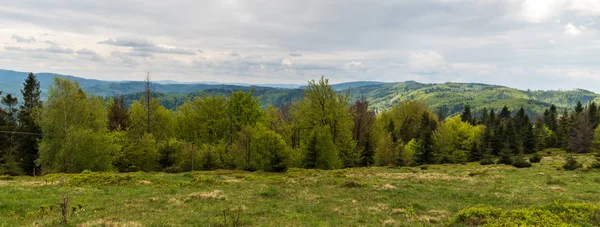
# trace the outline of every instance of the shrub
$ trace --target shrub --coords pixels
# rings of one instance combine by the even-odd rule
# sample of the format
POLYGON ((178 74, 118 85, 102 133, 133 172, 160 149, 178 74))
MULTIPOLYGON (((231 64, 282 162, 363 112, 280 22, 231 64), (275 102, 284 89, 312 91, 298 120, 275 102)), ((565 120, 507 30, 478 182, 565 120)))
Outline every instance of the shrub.
POLYGON ((347 181, 342 184, 342 187, 349 188, 358 188, 364 186, 360 183, 355 181, 347 181))
POLYGON ((549 185, 565 185, 567 184, 563 181, 562 180, 551 177, 548 177, 547 182, 545 182, 549 185))
POLYGON ((512 164, 512 166, 513 166, 517 168, 528 168, 532 166, 532 164, 526 160, 525 159, 523 156, 524 155, 518 155, 520 156, 516 157, 512 164))
POLYGON ((13 180, 14 178, 12 176, 6 175, 0 175, 0 180, 5 181, 13 180))
POLYGON ((556 201, 542 206, 509 210, 503 210, 498 208, 488 207, 479 207, 467 208, 460 211, 450 220, 450 225, 461 226, 472 226, 476 225, 495 226, 596 226, 599 224, 598 219, 598 212, 600 212, 600 206, 587 203, 564 203, 556 201))
POLYGON ((490 165, 495 164, 495 162, 493 158, 485 158, 487 159, 482 159, 480 162, 481 165, 490 165))
POLYGON ((566 162, 563 166, 564 169, 567 170, 574 170, 578 169, 582 167, 582 164, 578 162, 576 158, 572 155, 568 155, 566 158, 566 162))
POLYGON ((541 161, 543 157, 537 152, 531 157, 530 157, 529 161, 532 163, 537 163, 541 162, 541 161))

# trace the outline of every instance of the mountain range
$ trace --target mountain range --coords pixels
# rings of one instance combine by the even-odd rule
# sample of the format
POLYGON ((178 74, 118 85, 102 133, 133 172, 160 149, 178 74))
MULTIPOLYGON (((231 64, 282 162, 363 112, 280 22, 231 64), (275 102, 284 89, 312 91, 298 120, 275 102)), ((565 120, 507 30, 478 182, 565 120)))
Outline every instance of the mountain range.
MULTIPOLYGON (((522 90, 503 86, 474 83, 434 83, 428 84, 412 81, 387 83, 374 81, 357 81, 331 85, 336 91, 348 93, 352 100, 363 98, 369 100, 373 108, 382 110, 387 109, 399 102, 410 100, 418 100, 427 104, 433 109, 442 109, 446 115, 453 115, 459 112, 468 104, 476 111, 484 107, 498 110, 505 105, 514 110, 523 106, 529 114, 533 115, 541 113, 552 104, 560 108, 571 108, 579 101, 586 103, 593 101, 600 102, 600 96, 593 92, 581 89, 565 91, 556 90, 552 91, 522 90)), ((271 105, 277 106, 300 99, 303 95, 302 88, 306 85, 282 84, 258 84, 254 85, 242 83, 224 84, 216 82, 184 83, 173 81, 156 81, 151 84, 155 95, 167 108, 174 109, 188 99, 206 94, 227 95, 239 90, 253 90, 255 95, 264 106, 271 105)), ((43 100, 54 77, 59 77, 77 81, 84 90, 89 94, 106 97, 117 95, 124 95, 126 102, 130 103, 140 98, 140 93, 145 89, 145 83, 141 81, 104 81, 51 73, 35 73, 41 85, 43 100)), ((9 70, 0 70, 0 90, 5 94, 13 94, 20 98, 20 90, 28 73, 9 70)))

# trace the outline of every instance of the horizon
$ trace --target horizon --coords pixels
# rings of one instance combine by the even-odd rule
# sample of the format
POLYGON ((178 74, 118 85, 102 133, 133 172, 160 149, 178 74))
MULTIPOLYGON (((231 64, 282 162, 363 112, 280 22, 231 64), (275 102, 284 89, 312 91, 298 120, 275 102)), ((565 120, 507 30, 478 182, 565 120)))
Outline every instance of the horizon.
POLYGON ((356 0, 348 2, 335 0, 300 4, 290 1, 270 2, 229 0, 220 2, 206 1, 184 1, 177 4, 151 0, 140 6, 133 1, 123 1, 117 4, 54 2, 7 2, 0 7, 0 67, 21 71, 47 72, 108 81, 143 79, 148 70, 157 81, 170 80, 183 82, 216 81, 225 83, 274 84, 301 84, 324 75, 334 83, 357 81, 418 81, 422 83, 456 82, 494 84, 526 90, 566 90, 581 89, 600 92, 600 66, 593 61, 599 57, 600 41, 600 2, 592 0, 488 0, 484 1, 470 0, 383 1, 377 2, 356 0), (48 9, 61 13, 61 18, 47 14, 48 9))
MULTIPOLYGON (((292 89, 300 89, 307 84, 311 80, 309 80, 304 83, 298 83, 294 84, 288 83, 255 83, 233 82, 207 81, 187 81, 165 80, 151 80, 153 83, 162 85, 183 84, 204 84, 223 85, 246 86, 256 86, 269 87, 271 84, 273 88, 292 89), (274 85, 289 86, 298 86, 298 88, 282 87, 278 87, 274 85), (166 82, 175 82, 173 83, 164 83, 166 82)), ((362 82, 372 82, 388 84, 401 83, 413 82, 421 84, 444 84, 448 83, 467 84, 481 84, 491 86, 497 86, 510 88, 525 91, 529 90, 534 91, 570 91, 583 90, 597 94, 600 94, 600 92, 582 88, 562 89, 540 89, 520 88, 499 84, 495 84, 476 82, 459 82, 455 81, 433 82, 423 82, 414 80, 396 81, 359 80, 335 83, 330 81, 329 85, 338 85, 347 83, 362 82)), ((144 80, 107 80, 88 78, 75 75, 62 74, 50 72, 30 72, 36 74, 53 74, 63 76, 68 76, 86 79, 118 83, 137 82, 144 82, 144 80)), ((10 71, 20 73, 31 73, 29 72, 4 69, 0 69, 0 71, 10 71)), ((310 79, 317 81, 320 77, 310 79)), ((325 75, 326 80, 328 79, 325 75)))

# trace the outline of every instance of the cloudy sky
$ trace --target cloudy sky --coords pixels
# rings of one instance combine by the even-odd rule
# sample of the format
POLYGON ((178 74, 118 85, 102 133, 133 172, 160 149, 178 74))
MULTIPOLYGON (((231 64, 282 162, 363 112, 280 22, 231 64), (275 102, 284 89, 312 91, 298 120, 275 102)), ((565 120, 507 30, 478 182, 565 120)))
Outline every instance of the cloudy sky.
POLYGON ((296 1, 286 0, 225 0, 215 1, 193 0, 108 0, 104 1, 69 0, 36 1, 32 0, 0 0, 0 68, 22 71, 51 72, 108 80, 142 80, 148 70, 155 80, 241 82, 252 83, 301 83, 324 75, 336 83, 357 80, 439 82, 476 82, 497 84, 526 89, 565 89, 582 88, 600 92, 600 0, 313 0, 296 1))

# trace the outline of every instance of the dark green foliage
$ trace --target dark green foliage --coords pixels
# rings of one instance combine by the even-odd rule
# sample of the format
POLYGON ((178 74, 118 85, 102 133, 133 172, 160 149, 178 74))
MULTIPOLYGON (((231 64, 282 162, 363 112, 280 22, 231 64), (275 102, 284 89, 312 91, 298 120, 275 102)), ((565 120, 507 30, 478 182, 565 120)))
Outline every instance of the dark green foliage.
POLYGON ((519 168, 528 168, 532 166, 532 164, 525 159, 524 155, 521 154, 521 155, 516 156, 512 164, 512 166, 519 168))
POLYGON ((510 165, 514 162, 514 156, 513 151, 510 147, 509 143, 505 143, 503 148, 501 149, 500 154, 499 153, 500 158, 497 162, 497 164, 501 164, 510 165))
POLYGON ((473 118, 473 114, 472 114, 470 106, 468 104, 466 105, 465 105, 464 109, 460 116, 462 121, 465 122, 469 123, 473 123, 474 122, 473 118))
POLYGON ((578 169, 582 167, 582 164, 578 162, 574 155, 570 154, 572 155, 567 155, 567 157, 565 159, 566 163, 563 166, 564 169, 567 170, 574 170, 578 169))
POLYGON ((535 152, 533 156, 529 158, 529 161, 532 163, 537 163, 541 162, 542 158, 543 158, 539 152, 535 152))
POLYGON ((129 115, 129 111, 127 107, 124 103, 123 96, 116 96, 110 101, 112 101, 108 106, 108 116, 109 122, 108 126, 110 131, 123 130, 129 129, 130 122, 129 115))
POLYGON ((435 163, 434 142, 433 137, 433 133, 437 127, 437 122, 435 118, 428 112, 424 112, 420 119, 421 121, 418 138, 420 146, 419 147, 415 154, 415 162, 418 164, 424 164, 435 163))
POLYGON ((22 105, 20 107, 18 115, 19 121, 19 126, 18 130, 27 134, 22 134, 17 138, 20 163, 21 167, 26 174, 33 174, 35 166, 34 162, 38 157, 38 142, 41 138, 41 129, 38 124, 34 120, 34 111, 42 107, 40 84, 36 77, 33 73, 30 72, 24 83, 21 92, 23 99, 22 105))
POLYGON ((569 149, 570 151, 578 153, 586 153, 592 151, 592 142, 594 134, 593 129, 586 112, 581 112, 573 116, 572 126, 569 131, 568 141, 569 149))

